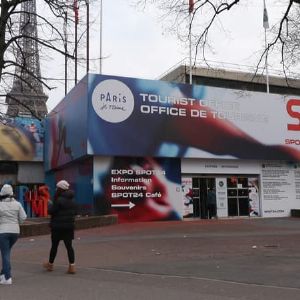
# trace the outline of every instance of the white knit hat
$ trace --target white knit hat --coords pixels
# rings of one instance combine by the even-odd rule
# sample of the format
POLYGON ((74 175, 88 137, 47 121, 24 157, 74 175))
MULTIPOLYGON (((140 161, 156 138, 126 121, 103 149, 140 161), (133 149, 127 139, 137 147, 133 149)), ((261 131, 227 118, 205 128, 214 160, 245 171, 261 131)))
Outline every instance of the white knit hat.
POLYGON ((56 187, 64 190, 68 190, 70 185, 69 184, 66 180, 63 180, 59 181, 56 185, 56 187))
POLYGON ((1 187, 0 195, 3 196, 13 196, 13 190, 12 186, 8 184, 4 184, 2 188, 1 187))

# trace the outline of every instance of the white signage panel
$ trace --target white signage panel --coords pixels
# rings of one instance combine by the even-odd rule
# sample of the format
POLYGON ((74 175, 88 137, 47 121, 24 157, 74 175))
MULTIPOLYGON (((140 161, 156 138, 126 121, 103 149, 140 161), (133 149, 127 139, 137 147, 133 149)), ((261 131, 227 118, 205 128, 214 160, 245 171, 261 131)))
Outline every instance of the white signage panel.
POLYGON ((266 162, 262 164, 261 178, 262 192, 262 213, 264 217, 283 217, 290 216, 291 209, 295 208, 295 206, 299 206, 296 202, 296 195, 295 178, 294 167, 292 164, 288 164, 279 162, 266 162))
POLYGON ((227 179, 224 177, 220 177, 216 178, 216 191, 217 211, 217 216, 220 217, 226 217, 228 216, 228 212, 227 189, 227 179))

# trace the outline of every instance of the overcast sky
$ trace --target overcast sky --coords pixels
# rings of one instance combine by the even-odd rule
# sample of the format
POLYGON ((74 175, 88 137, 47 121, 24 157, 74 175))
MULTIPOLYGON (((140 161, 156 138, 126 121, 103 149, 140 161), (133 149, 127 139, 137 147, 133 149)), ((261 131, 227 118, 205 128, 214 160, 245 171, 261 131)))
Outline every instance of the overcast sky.
MULTIPOLYGON (((102 74, 134 77, 146 79, 156 79, 161 75, 187 57, 189 52, 187 45, 179 42, 176 37, 171 35, 164 30, 165 23, 159 19, 160 13, 154 9, 148 9, 143 12, 130 5, 131 0, 103 0, 103 24, 102 53, 105 58, 102 62, 102 74)), ((264 45, 263 12, 263 0, 250 0, 247 6, 240 5, 218 24, 218 28, 214 31, 212 36, 215 52, 206 57, 212 61, 233 64, 235 69, 238 65, 253 66, 257 61, 257 57, 264 45), (226 32, 222 29, 226 27, 226 32)), ((93 4, 91 18, 97 20, 91 25, 90 42, 90 72, 99 72, 100 40, 99 27, 99 20, 100 8, 93 4)), ((42 73, 47 72, 47 77, 64 78, 63 58, 55 58, 55 62, 42 62, 42 73)), ((64 97, 64 84, 62 80, 60 83, 52 83, 56 88, 50 92, 46 91, 49 96, 48 105, 50 111, 64 97)), ((270 27, 278 20, 283 5, 274 5, 274 0, 266 0, 268 10, 270 27), (268 6, 268 2, 273 5, 268 6)), ((79 71, 78 80, 86 74, 83 66, 79 71)), ((74 87, 74 82, 70 81, 69 88, 74 87)), ((79 10, 79 17, 83 18, 81 12, 79 10)))

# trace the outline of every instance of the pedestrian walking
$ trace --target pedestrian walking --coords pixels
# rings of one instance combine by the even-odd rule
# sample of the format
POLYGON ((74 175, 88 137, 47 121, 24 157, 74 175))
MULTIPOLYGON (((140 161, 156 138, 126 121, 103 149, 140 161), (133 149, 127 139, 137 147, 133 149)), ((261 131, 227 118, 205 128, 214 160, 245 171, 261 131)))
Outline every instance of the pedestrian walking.
POLYGON ((53 201, 49 203, 48 212, 51 216, 50 222, 51 234, 51 247, 48 262, 44 263, 44 268, 49 271, 53 271, 54 261, 57 254, 58 247, 61 240, 64 242, 65 247, 67 251, 69 266, 67 273, 72 274, 76 274, 75 267, 75 255, 74 250, 72 244, 74 237, 75 217, 77 213, 77 208, 76 204, 74 200, 74 192, 68 187, 70 187, 69 183, 65 180, 60 180, 56 186, 56 190, 53 201))
POLYGON ((27 216, 21 204, 14 198, 12 186, 8 184, 4 184, 0 192, 0 246, 2 261, 2 267, 0 277, 0 284, 8 285, 12 284, 11 268, 11 264, 10 260, 12 247, 18 239, 20 232, 20 224, 24 222, 27 216))

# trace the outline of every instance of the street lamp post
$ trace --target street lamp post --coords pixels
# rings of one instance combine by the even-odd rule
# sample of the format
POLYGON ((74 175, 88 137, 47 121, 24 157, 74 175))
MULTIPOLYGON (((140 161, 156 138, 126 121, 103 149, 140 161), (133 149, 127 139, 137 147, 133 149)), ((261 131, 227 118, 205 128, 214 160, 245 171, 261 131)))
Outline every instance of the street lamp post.
POLYGON ((87 31, 86 36, 87 34, 86 41, 86 45, 87 43, 86 48, 87 46, 86 53, 86 61, 87 59, 86 66, 86 73, 90 72, 89 71, 89 0, 86 0, 86 11, 87 17, 86 15, 87 21, 87 31))
POLYGON ((103 5, 102 0, 100 0, 100 72, 98 73, 102 74, 102 31, 103 15, 103 5))

